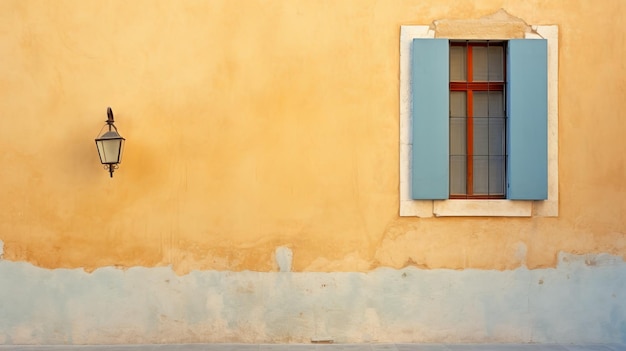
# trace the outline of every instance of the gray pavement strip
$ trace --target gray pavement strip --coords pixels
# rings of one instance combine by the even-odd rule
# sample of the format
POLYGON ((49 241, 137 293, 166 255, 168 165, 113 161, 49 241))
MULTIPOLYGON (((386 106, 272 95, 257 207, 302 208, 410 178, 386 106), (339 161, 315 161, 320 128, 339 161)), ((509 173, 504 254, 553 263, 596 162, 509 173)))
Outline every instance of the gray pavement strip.
POLYGON ((155 345, 0 345, 0 351, 59 351, 63 350, 72 351, 626 351, 626 345, 614 344, 571 345, 555 344, 395 344, 391 343, 381 344, 256 344, 226 344, 217 343, 213 344, 175 344, 167 345, 163 344, 155 345))

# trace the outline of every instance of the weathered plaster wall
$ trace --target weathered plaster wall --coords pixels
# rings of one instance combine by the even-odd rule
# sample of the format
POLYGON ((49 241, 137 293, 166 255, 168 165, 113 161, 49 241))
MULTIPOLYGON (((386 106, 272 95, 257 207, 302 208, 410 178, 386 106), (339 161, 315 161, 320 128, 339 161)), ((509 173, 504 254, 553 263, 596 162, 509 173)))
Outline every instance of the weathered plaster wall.
POLYGON ((40 343, 220 341, 304 341, 329 335, 339 341, 453 341, 626 342, 624 298, 626 245, 625 158, 621 141, 625 131, 626 1, 459 0, 195 1, 0 0, 0 115, 3 119, 0 136, 0 343, 40 343), (400 218, 398 214, 399 25, 428 24, 436 20, 477 19, 502 9, 530 24, 559 25, 559 216, 555 218, 400 218), (112 106, 120 132, 127 140, 123 163, 111 180, 99 164, 93 140, 106 119, 106 106, 112 106))
POLYGON ((99 269, 90 274, 78 269, 45 270, 22 262, 0 261, 0 344, 171 343, 212 342, 309 342, 314 339, 342 342, 500 342, 575 343, 626 343, 626 265, 621 258, 604 255, 577 256, 562 254, 556 268, 530 270, 523 268, 511 271, 479 270, 426 270, 410 267, 399 270, 382 268, 365 273, 349 272, 322 273, 193 271, 183 276, 176 275, 170 268, 132 268, 125 271, 109 267, 99 269))
POLYGON ((193 269, 274 270, 272 254, 277 246, 291 247, 296 271, 366 271, 378 267, 404 267, 507 269, 521 266, 517 248, 527 247, 526 264, 531 268, 555 266, 557 252, 626 254, 623 151, 616 145, 624 131, 623 101, 624 83, 624 2, 620 1, 457 1, 250 1, 108 1, 0 1, 0 49, 3 55, 0 110, 5 120, 0 132, 1 187, 0 238, 5 244, 5 259, 28 262, 48 268, 159 266, 172 265, 181 275, 193 269), (399 25, 426 24, 438 19, 480 18, 501 8, 531 24, 557 24, 560 29, 560 180, 559 218, 463 218, 407 219, 398 217, 398 117, 399 25), (107 105, 112 107, 127 146, 121 168, 111 180, 100 167, 92 141, 103 122, 107 105))

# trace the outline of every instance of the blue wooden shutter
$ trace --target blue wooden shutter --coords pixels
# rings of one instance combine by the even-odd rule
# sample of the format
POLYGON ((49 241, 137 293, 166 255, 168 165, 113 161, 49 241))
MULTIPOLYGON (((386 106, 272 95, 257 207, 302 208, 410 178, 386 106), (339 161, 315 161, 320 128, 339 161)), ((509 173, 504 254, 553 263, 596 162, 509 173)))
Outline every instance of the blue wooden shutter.
POLYGON ((542 200, 547 198, 547 40, 527 40, 519 39, 508 41, 507 69, 508 73, 507 97, 508 125, 507 131, 508 161, 507 171, 508 183, 507 198, 515 200, 542 200))
POLYGON ((449 62, 449 45, 447 39, 414 39, 412 47, 411 68, 412 108, 412 169, 411 190, 413 199, 447 199, 449 194, 449 62))

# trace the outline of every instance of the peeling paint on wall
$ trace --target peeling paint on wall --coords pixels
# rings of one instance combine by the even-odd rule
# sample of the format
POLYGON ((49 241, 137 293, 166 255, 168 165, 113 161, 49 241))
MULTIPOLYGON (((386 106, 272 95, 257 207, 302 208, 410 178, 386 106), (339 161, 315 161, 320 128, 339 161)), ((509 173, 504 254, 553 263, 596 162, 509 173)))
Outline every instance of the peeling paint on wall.
POLYGON ((526 23, 523 19, 513 16, 503 9, 489 15, 484 16, 479 19, 443 19, 433 21, 431 28, 435 32, 435 36, 439 37, 459 39, 474 39, 478 38, 491 37, 495 39, 524 38, 527 33, 533 32, 532 27, 526 23))
POLYGON ((402 269, 379 269, 366 273, 326 273, 195 271, 180 277, 169 268, 131 268, 125 271, 109 267, 98 269, 90 275, 79 269, 46 270, 24 263, 0 261, 0 344, 71 344, 233 342, 309 342, 313 339, 331 338, 337 342, 419 342, 626 343, 626 264, 621 258, 609 255, 582 255, 560 254, 557 268, 530 270, 523 268, 506 271, 482 270, 455 271, 442 269, 426 270, 409 267, 402 269))
POLYGON ((280 272, 289 272, 292 270, 292 266, 293 254, 292 250, 287 247, 278 247, 275 253, 277 265, 280 272))

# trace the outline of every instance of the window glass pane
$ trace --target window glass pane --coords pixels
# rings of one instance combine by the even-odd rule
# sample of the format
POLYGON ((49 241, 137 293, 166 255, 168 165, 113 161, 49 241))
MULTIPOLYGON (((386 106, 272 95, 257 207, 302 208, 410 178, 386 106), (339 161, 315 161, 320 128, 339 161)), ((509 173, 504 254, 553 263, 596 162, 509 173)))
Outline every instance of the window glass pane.
POLYGON ((450 194, 455 195, 466 195, 466 156, 450 156, 450 194))
POLYGON ((505 117, 504 106, 504 95, 502 91, 489 91, 489 110, 488 117, 505 117))
POLYGON ((489 118, 473 118, 473 133, 474 131, 473 140, 473 154, 485 156, 489 155, 489 139, 488 137, 490 132, 489 129, 489 118))
POLYGON ((506 124, 505 126, 504 95, 502 91, 491 91, 489 94, 489 122, 488 126, 489 142, 489 155, 495 156, 496 155, 505 155, 505 132, 506 124))
POLYGON ((466 118, 450 118, 450 155, 466 155, 466 118))
POLYGON ((473 117, 489 117, 489 93, 485 91, 473 91, 473 117))
POLYGON ((467 111, 466 96, 466 92, 462 91, 451 91, 450 94, 450 117, 465 117, 467 111))
POLYGON ((487 46, 472 46, 473 62, 473 81, 488 81, 488 63, 487 46))
POLYGON ((466 69, 467 65, 466 60, 466 47, 462 46, 450 46, 450 81, 466 81, 466 69))
POLYGON ((492 91, 490 92, 474 92, 473 146, 474 150, 473 179, 473 190, 475 195, 504 195, 505 139, 505 126, 503 92, 499 91, 492 91))
POLYGON ((472 46, 473 64, 473 81, 504 81, 504 50, 502 46, 472 46))
POLYGON ((473 156, 473 191, 474 195, 488 195, 489 187, 489 156, 473 156))
POLYGON ((502 91, 473 91, 473 117, 504 117, 504 95, 502 91))
POLYGON ((505 156, 505 118, 489 118, 489 132, 489 155, 498 156, 505 156))
POLYGON ((489 156, 489 195, 504 195, 505 191, 505 156, 489 156))
POLYGON ((450 185, 450 193, 458 195, 466 194, 466 150, 467 138, 466 125, 467 121, 466 117, 467 113, 467 92, 453 92, 450 92, 450 185))
POLYGON ((502 46, 490 46, 488 55, 489 77, 489 81, 504 81, 504 70, 503 66, 504 58, 504 51, 502 46))
POLYGON ((503 106, 503 93, 499 91, 491 92, 473 92, 474 101, 473 108, 474 117, 473 122, 473 141, 474 155, 505 155, 505 122, 503 106))
POLYGON ((466 155, 466 116, 466 92, 450 92, 450 155, 466 155))

